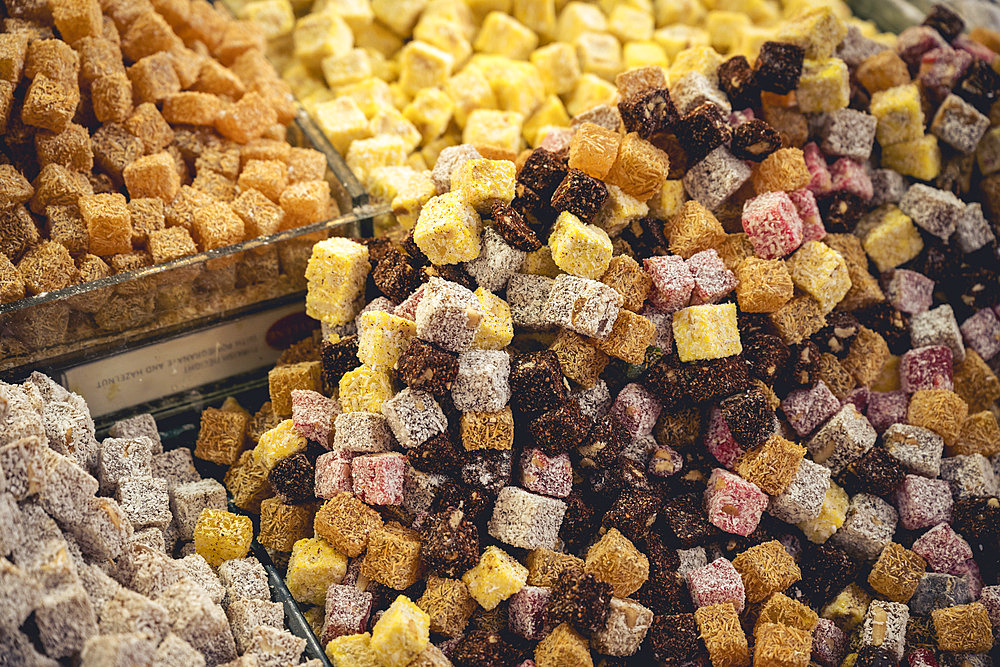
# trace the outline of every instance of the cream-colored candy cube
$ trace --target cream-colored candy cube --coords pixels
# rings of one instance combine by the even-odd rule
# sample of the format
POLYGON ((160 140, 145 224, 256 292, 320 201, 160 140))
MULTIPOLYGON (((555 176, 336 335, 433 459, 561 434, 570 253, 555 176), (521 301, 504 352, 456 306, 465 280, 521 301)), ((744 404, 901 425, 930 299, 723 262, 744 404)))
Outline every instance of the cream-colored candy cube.
POLYGON ((617 89, 614 84, 593 74, 588 73, 580 76, 572 94, 566 106, 569 114, 574 117, 600 104, 617 105, 618 97, 617 89))
POLYGON ((480 109, 469 114, 462 136, 462 143, 468 143, 474 145, 486 145, 516 153, 520 152, 522 129, 524 118, 522 114, 516 112, 480 109))
MULTIPOLYGON (((396 195, 391 201, 390 205, 398 223, 404 229, 409 229, 414 226, 424 205, 438 192, 425 163, 421 168, 398 189, 396 195)), ((410 157, 423 160, 418 153, 410 157)))
POLYGON ((350 28, 342 18, 331 12, 322 12, 307 15, 297 21, 293 33, 293 47, 295 57, 308 67, 319 68, 322 60, 332 55, 344 55, 353 48, 353 34, 350 28))
POLYGON ((824 313, 829 313, 840 302, 850 289, 851 283, 846 262, 840 253, 821 242, 812 240, 805 243, 784 262, 795 286, 812 296, 819 304, 824 313))
POLYGON ((646 40, 651 38, 654 30, 654 18, 651 13, 633 5, 624 3, 614 6, 608 17, 608 28, 611 33, 623 42, 634 40, 646 40))
POLYGON ((355 48, 343 55, 331 55, 322 60, 321 67, 325 80, 330 87, 334 88, 363 81, 371 77, 372 73, 371 62, 366 50, 355 48))
POLYGON ((611 238, 617 235, 634 220, 646 216, 650 210, 647 204, 632 196, 625 193, 618 186, 608 185, 608 198, 595 217, 594 224, 605 231, 611 238))
POLYGON ((679 211, 687 196, 681 180, 666 180, 662 187, 647 203, 652 214, 659 220, 670 220, 679 211))
POLYGON ((373 169, 380 167, 404 165, 407 154, 407 149, 403 140, 397 136, 387 135, 381 135, 367 139, 363 139, 352 142, 345 157, 345 161, 354 174, 363 182, 367 182, 368 176, 373 169))
POLYGON ((363 29, 355 32, 355 46, 379 53, 386 58, 391 58, 403 47, 403 41, 393 32, 378 22, 374 22, 363 29))
POLYGON ((445 87, 445 92, 452 99, 454 118, 456 123, 460 128, 465 126, 469 114, 476 109, 497 109, 497 100, 488 80, 479 67, 469 65, 450 78, 445 87))
POLYGON ((546 132, 553 127, 567 127, 570 122, 569 116, 560 98, 556 95, 550 95, 534 113, 525 121, 523 130, 525 139, 533 147, 538 145, 546 132))
POLYGON ((680 24, 676 25, 668 25, 655 31, 652 39, 661 46, 671 61, 677 57, 680 52, 696 46, 710 46, 709 34, 701 28, 680 24))
POLYGON ((409 94, 414 95, 424 88, 431 88, 442 87, 451 75, 454 62, 452 55, 425 42, 417 41, 412 41, 403 48, 399 55, 400 67, 399 83, 403 90, 409 94))
POLYGON ((432 45, 450 54, 456 67, 465 62, 472 54, 472 45, 466 37, 461 26, 442 17, 431 17, 423 16, 414 29, 414 38, 432 45))
POLYGON ((472 206, 463 201, 458 192, 450 192, 432 198, 424 205, 415 224, 413 233, 414 241, 431 262, 438 265, 459 263, 472 260, 479 256, 482 224, 480 217, 472 206))
POLYGON ((472 159, 463 162, 454 169, 451 175, 451 191, 458 193, 462 200, 473 207, 481 214, 488 212, 494 202, 499 201, 509 205, 515 194, 516 166, 508 160, 472 159))
POLYGON ((416 324, 412 321, 383 311, 372 311, 360 314, 357 319, 358 333, 358 360, 375 370, 389 371, 393 368, 416 334, 416 324))
POLYGON ((385 106, 378 110, 371 119, 369 126, 371 136, 386 135, 392 135, 398 137, 404 144, 408 153, 413 152, 423 139, 420 131, 396 109, 390 106, 385 106))
POLYGON ((354 100, 349 98, 340 98, 321 103, 314 107, 314 114, 317 123, 335 149, 344 154, 353 141, 367 137, 369 132, 368 120, 365 115, 354 100))
POLYGON ((475 293, 483 312, 483 318, 474 335, 473 346, 478 349, 489 349, 498 350, 506 348, 510 343, 513 337, 513 323, 510 309, 508 303, 484 288, 478 287, 475 293))
POLYGON ((588 32, 600 33, 608 30, 606 15, 600 8, 592 4, 574 0, 567 3, 560 13, 557 24, 557 36, 560 41, 572 43, 581 35, 588 32))
POLYGON ((313 4, 312 11, 330 11, 340 16, 351 28, 355 34, 371 27, 374 17, 370 0, 318 0, 313 4))
POLYGON ((510 555, 494 546, 488 546, 480 557, 478 564, 463 574, 462 580, 468 588, 471 596, 486 610, 490 610, 519 591, 527 582, 528 570, 510 555))
POLYGON ((513 15, 519 21, 539 35, 550 39, 555 36, 557 25, 557 16, 556 0, 513 0, 513 15))
POLYGON ((658 26, 669 26, 675 24, 700 25, 703 21, 707 11, 704 5, 698 0, 653 0, 653 8, 655 20, 658 26))
POLYGON ((820 60, 805 59, 796 94, 796 99, 801 111, 807 113, 821 113, 833 111, 847 107, 850 101, 849 71, 847 65, 838 58, 827 58, 820 60))
POLYGON ((636 41, 626 42, 623 48, 624 67, 626 71, 635 68, 647 66, 656 66, 666 69, 669 64, 669 60, 663 47, 653 40, 636 41))
POLYGON ((739 54, 744 56, 751 60, 756 57, 764 43, 768 41, 773 41, 774 37, 774 33, 773 29, 760 27, 752 25, 743 29, 738 35, 738 39, 736 44, 729 54, 730 56, 739 54))
MULTIPOLYGON (((379 112, 387 108, 392 108, 393 100, 389 85, 383 80, 374 76, 365 80, 344 86, 337 90, 336 97, 345 97, 353 99, 367 118, 371 119, 379 112)), ((372 132, 377 135, 380 132, 372 132)))
POLYGON ((450 97, 444 92, 437 88, 425 88, 416 93, 412 101, 403 109, 403 115, 417 130, 425 143, 437 138, 444 133, 451 119, 453 104, 450 97))
POLYGON ((382 404, 395 395, 391 377, 388 372, 373 369, 367 366, 363 365, 343 375, 339 383, 339 401, 344 412, 365 412, 380 413, 382 404))
POLYGON ((505 56, 517 60, 525 60, 538 45, 538 36, 529 28, 513 17, 499 12, 491 12, 486 17, 474 42, 474 46, 477 52, 505 56))
POLYGON ((593 280, 597 280, 606 272, 613 253, 613 247, 607 232, 597 226, 582 222, 578 217, 564 210, 558 217, 549 238, 549 244, 554 262, 559 268, 568 273, 593 280))
POLYGON ((706 17, 705 28, 709 34, 712 47, 720 53, 728 53, 738 45, 741 33, 751 25, 751 20, 745 13, 732 11, 709 11, 706 17))
POLYGON ((244 5, 237 14, 240 19, 248 21, 260 27, 265 37, 269 40, 273 40, 291 33, 295 25, 295 18, 292 6, 289 0, 261 0, 244 5))
POLYGON ((466 40, 470 41, 474 39, 477 28, 477 18, 475 12, 465 0, 433 0, 427 7, 421 15, 420 20, 442 20, 452 24, 466 40))
POLYGON ((812 519, 796 524, 811 542, 822 544, 842 526, 846 518, 846 514, 849 504, 849 498, 847 493, 832 480, 824 498, 819 515, 812 519))
POLYGON ((572 91, 581 73, 575 47, 571 44, 566 42, 553 42, 534 51, 530 57, 530 61, 537 69, 544 86, 546 94, 564 95, 572 91))
POLYGON ((400 37, 405 38, 409 37, 421 13, 428 4, 428 0, 371 0, 371 7, 376 18, 400 37))
POLYGON ((684 308, 674 313, 672 326, 679 359, 684 362, 722 358, 742 353, 742 346, 736 316, 736 305, 732 303, 724 304, 697 305, 684 308))
POLYGON ((620 41, 614 36, 608 33, 596 33, 588 32, 581 35, 574 41, 582 72, 594 74, 606 80, 611 81, 624 69, 620 41))

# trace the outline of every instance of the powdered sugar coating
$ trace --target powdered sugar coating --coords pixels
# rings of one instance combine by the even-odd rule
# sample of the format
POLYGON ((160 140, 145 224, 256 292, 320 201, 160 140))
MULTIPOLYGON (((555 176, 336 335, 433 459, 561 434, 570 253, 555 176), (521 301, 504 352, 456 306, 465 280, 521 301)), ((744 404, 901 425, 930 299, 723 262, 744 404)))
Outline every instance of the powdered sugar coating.
POLYGON ((352 486, 355 497, 364 502, 373 505, 398 505, 402 503, 404 494, 404 480, 406 459, 404 455, 396 453, 384 453, 386 454, 365 455, 356 457, 351 461, 352 486))
POLYGON ((743 582, 738 572, 730 561, 724 558, 718 558, 707 565, 696 569, 687 574, 687 582, 692 601, 696 608, 729 602, 733 604, 738 613, 742 612, 746 601, 745 591, 743 582))
POLYGON ((907 530, 923 529, 942 523, 951 522, 952 497, 948 483, 943 480, 926 478, 914 475, 906 475, 903 482, 897 490, 895 500, 900 522, 907 530))
POLYGON ((923 557, 928 563, 931 569, 937 572, 949 572, 967 560, 973 557, 972 549, 966 540, 955 532, 948 523, 942 523, 935 526, 913 542, 912 550, 923 557))

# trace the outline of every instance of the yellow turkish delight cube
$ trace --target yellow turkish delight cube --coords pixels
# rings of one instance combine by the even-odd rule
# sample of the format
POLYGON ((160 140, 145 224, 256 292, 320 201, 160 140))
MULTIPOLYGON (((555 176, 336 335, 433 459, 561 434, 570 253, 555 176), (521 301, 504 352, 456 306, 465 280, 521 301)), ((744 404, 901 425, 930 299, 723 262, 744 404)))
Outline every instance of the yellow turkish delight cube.
POLYGON ((916 257, 923 248, 922 237, 910 218, 894 205, 890 205, 883 214, 878 224, 869 231, 862 241, 863 247, 880 272, 888 271, 916 257))
POLYGON ((381 135, 366 139, 362 139, 352 142, 345 157, 346 164, 361 181, 366 183, 369 175, 373 169, 389 166, 399 166, 405 163, 407 155, 407 146, 400 137, 391 135, 381 135))
POLYGON ((581 75, 578 79, 572 94, 566 105, 568 113, 574 117, 596 106, 604 104, 613 106, 617 105, 618 92, 614 84, 594 74, 587 73, 581 75))
POLYGON ((557 266, 553 260, 551 250, 549 246, 543 246, 536 251, 527 254, 521 268, 522 272, 527 274, 544 276, 554 278, 565 272, 557 266))
POLYGON ((223 561, 244 558, 249 551, 253 535, 253 523, 249 517, 235 514, 224 510, 205 508, 199 515, 193 535, 195 552, 202 556, 213 567, 218 567, 223 561))
POLYGON ((353 33, 345 21, 334 12, 317 12, 305 16, 297 21, 293 33, 293 48, 296 59, 306 66, 319 71, 322 60, 332 55, 344 55, 353 48, 353 33))
POLYGON ((568 273, 597 281, 606 271, 613 254, 613 247, 606 231, 594 225, 583 223, 578 217, 565 210, 559 216, 549 238, 549 244, 553 260, 558 267, 568 273))
POLYGON ((369 0, 336 0, 320 3, 308 3, 301 0, 295 0, 299 4, 315 5, 316 12, 322 8, 334 12, 347 22, 347 23, 356 34, 363 29, 368 29, 373 25, 374 15, 369 0))
POLYGON ((372 0, 371 7, 375 17, 400 37, 405 38, 409 37, 420 15, 428 4, 427 0, 372 0))
POLYGON ((388 135, 396 137, 402 141, 407 153, 413 152, 421 142, 423 138, 420 132, 411 121, 404 117, 400 111, 391 106, 391 102, 387 102, 385 106, 374 112, 369 123, 369 133, 373 136, 388 135))
POLYGON ((798 288, 811 295, 819 303, 824 314, 830 312, 844 297, 851 287, 851 283, 846 263, 842 255, 820 241, 810 241, 802 245, 785 263, 793 282, 798 288))
POLYGON ((489 546, 484 550, 477 564, 462 576, 462 580, 468 588, 471 596, 486 610, 494 609, 499 603, 517 593, 527 582, 528 570, 510 555, 495 546, 489 546))
POLYGON ((324 134, 336 150, 342 154, 346 152, 352 141, 367 137, 369 133, 368 119, 355 101, 347 96, 316 104, 312 109, 317 123, 324 134))
POLYGON ((403 116, 417 129, 425 143, 437 138, 444 133, 452 117, 453 103, 450 97, 444 92, 437 88, 425 88, 416 93, 413 99, 403 110, 403 116))
POLYGON ((850 101, 849 72, 846 63, 838 58, 826 58, 819 60, 805 60, 796 93, 796 98, 800 110, 805 113, 818 113, 829 112, 847 107, 850 101))
POLYGON ((424 88, 431 88, 442 87, 451 75, 454 64, 454 59, 452 55, 425 42, 417 41, 410 41, 401 51, 399 57, 400 67, 399 82, 403 90, 409 94, 414 95, 424 88))
POLYGON ((616 37, 608 33, 600 33, 586 32, 577 37, 575 44, 580 65, 582 72, 593 74, 605 80, 612 81, 623 69, 621 45, 616 37))
MULTIPOLYGON (((752 61, 756 56, 765 42, 774 40, 774 30, 768 27, 760 27, 755 25, 751 25, 743 29, 739 34, 735 45, 728 55, 743 55, 752 61)), ((762 4, 765 4, 765 0, 762 0, 762 4)))
POLYGON ((663 46, 652 40, 626 42, 623 48, 624 67, 626 71, 635 68, 647 66, 657 66, 666 70, 669 64, 669 60, 663 46))
POLYGON ((341 583, 346 573, 348 561, 346 556, 335 549, 321 537, 299 539, 295 542, 289 559, 286 577, 286 583, 294 599, 302 603, 323 606, 325 602, 327 589, 332 585, 341 583))
POLYGON ((478 214, 472 206, 466 203, 459 192, 449 192, 430 199, 423 207, 415 224, 413 234, 414 241, 432 263, 439 265, 470 261, 479 256, 482 224, 478 214))
POLYGON ((326 644, 325 653, 335 667, 382 667, 370 646, 371 634, 366 632, 362 634, 344 635, 335 638, 326 644))
POLYGON ((465 35, 462 27, 455 22, 444 17, 432 15, 425 12, 414 29, 414 39, 428 43, 451 55, 456 66, 465 62, 472 53, 472 46, 465 35))
POLYGON ((525 121, 523 129, 525 139, 532 146, 538 146, 548 131, 555 127, 567 127, 570 123, 570 118, 560 98, 556 95, 549 95, 538 109, 525 121))
POLYGON ((259 26, 266 37, 269 41, 289 34, 295 26, 295 16, 291 3, 287 0, 264 0, 256 2, 252 2, 242 7, 237 14, 239 18, 259 26))
MULTIPOLYGON (((361 30, 355 30, 355 46, 367 49, 372 53, 377 53, 386 58, 390 58, 402 48, 403 42, 395 33, 378 22, 372 22, 361 30)), ((349 24, 351 20, 345 19, 349 24)))
POLYGON ((450 78, 446 85, 445 90, 452 102, 455 122, 460 127, 465 127, 470 113, 477 109, 494 109, 498 106, 495 94, 487 78, 479 67, 470 65, 464 68, 458 73, 450 78))
POLYGON ((657 25, 685 24, 690 25, 699 25, 703 22, 707 11, 705 5, 697 0, 654 0, 654 14, 657 25))
POLYGON ((821 610, 821 617, 827 619, 835 621, 838 626, 849 632, 863 622, 873 598, 864 588, 853 582, 842 590, 826 605, 821 610))
POLYGON ((399 595, 391 605, 382 615, 373 627, 370 646, 380 664, 384 667, 407 667, 429 644, 430 616, 405 595, 399 595))
POLYGON ((333 88, 356 83, 372 77, 372 68, 370 59, 366 51, 359 48, 355 48, 342 55, 334 54, 323 59, 321 63, 321 70, 328 85, 333 88))
POLYGON ((572 44, 565 42, 554 42, 533 51, 530 57, 530 61, 537 69, 543 83, 546 94, 564 95, 572 92, 577 80, 581 73, 576 51, 572 44))
POLYGON ((348 239, 334 237, 315 244, 308 263, 305 276, 308 282, 308 290, 306 298, 307 315, 331 325, 340 325, 352 321, 356 312, 354 302, 362 294, 370 266, 367 247, 348 239))
MULTIPOLYGON (((345 85, 336 91, 336 96, 353 99, 366 118, 372 119, 378 112, 392 106, 393 101, 389 86, 385 81, 373 76, 365 80, 345 85)), ((378 134, 381 132, 374 132, 371 134, 378 134)))
POLYGON ((718 68, 723 60, 722 56, 709 45, 696 45, 679 52, 673 60, 667 73, 668 83, 672 85, 691 72, 698 72, 702 74, 714 85, 718 86, 718 68))
POLYGON ((474 45, 477 52, 500 55, 517 60, 526 60, 537 46, 539 40, 537 34, 512 16, 495 10, 485 17, 474 45))
MULTIPOLYGON (((709 34, 703 29, 689 25, 668 25, 655 31, 652 39, 663 48, 669 60, 673 61, 682 51, 697 46, 710 46, 709 34)), ((692 2, 700 7, 700 3, 692 2)))
POLYGON ((389 371, 406 350, 416 333, 416 325, 413 321, 382 311, 370 311, 360 315, 357 319, 358 325, 358 360, 375 370, 389 371))
POLYGON ((260 437, 257 444, 252 451, 252 460, 255 464, 268 471, 280 460, 298 452, 306 450, 307 440, 296 432, 292 419, 285 419, 273 428, 263 433, 260 437))
POLYGON ((522 129, 524 117, 521 113, 510 111, 502 111, 490 109, 476 109, 469 114, 462 135, 462 142, 474 145, 484 145, 515 153, 520 153, 522 142, 522 129))
POLYGON ((380 413, 382 403, 392 398, 395 394, 389 374, 384 371, 375 370, 363 365, 343 375, 339 383, 339 398, 343 412, 367 412, 380 413))
POLYGON ((795 44, 803 48, 807 59, 820 59, 829 57, 847 34, 847 27, 830 6, 820 6, 800 14, 787 23, 778 33, 778 40, 795 44))
POLYGON ((818 544, 825 543, 843 524, 846 518, 846 514, 849 504, 848 493, 832 481, 827 490, 818 516, 796 524, 809 540, 818 544))
POLYGON ((924 117, 919 89, 915 84, 907 84, 874 93, 871 98, 870 113, 877 119, 876 138, 883 148, 897 143, 920 139, 924 132, 924 117))
POLYGON ((634 40, 645 40, 651 38, 655 26, 653 15, 648 11, 633 5, 622 3, 615 6, 608 16, 608 30, 616 37, 623 42, 634 40))
POLYGON ((472 159, 462 163, 452 172, 451 179, 452 192, 457 192, 463 201, 472 206, 480 213, 488 212, 496 200, 509 205, 515 194, 516 166, 508 160, 472 159))
POLYGON ((557 23, 556 10, 556 0, 513 0, 513 14, 516 19, 538 34, 550 38, 555 35, 557 23))
POLYGON ((671 220, 687 198, 682 180, 666 180, 659 191, 653 195, 647 203, 651 213, 659 220, 671 220))
POLYGON ((906 176, 910 176, 917 179, 927 181, 935 179, 941 171, 941 152, 936 136, 929 133, 917 139, 906 141, 883 147, 881 163, 882 167, 892 169, 906 176))
POLYGON ((712 47, 721 53, 727 53, 735 49, 738 44, 743 31, 750 27, 751 23, 750 17, 743 12, 712 10, 706 15, 705 28, 709 34, 712 47))
POLYGON ((732 303, 720 304, 696 305, 682 309, 673 314, 672 326, 679 358, 683 362, 721 358, 741 353, 742 347, 736 317, 736 306, 732 303))
POLYGON ((634 220, 646 216, 650 209, 646 203, 624 192, 617 185, 608 185, 608 198, 595 218, 594 224, 607 232, 609 237, 616 236, 628 225, 634 220))
POLYGON ((578 1, 574 1, 566 4, 560 13, 557 24, 557 38, 564 42, 572 43, 582 34, 588 32, 607 32, 607 20, 605 14, 598 6, 578 1))
POLYGON ((500 70, 488 72, 487 76, 501 110, 517 112, 527 117, 542 105, 545 99, 544 83, 536 67, 528 62, 505 59, 507 64, 500 70))
POLYGON ((507 302, 486 289, 479 287, 474 291, 483 312, 483 317, 474 335, 473 347, 480 349, 500 350, 505 348, 511 341, 513 337, 513 326, 511 312, 507 302))
POLYGON ((395 196, 390 203, 394 215, 399 225, 406 230, 414 226, 424 205, 438 192, 429 172, 425 170, 417 171, 399 187, 395 196))

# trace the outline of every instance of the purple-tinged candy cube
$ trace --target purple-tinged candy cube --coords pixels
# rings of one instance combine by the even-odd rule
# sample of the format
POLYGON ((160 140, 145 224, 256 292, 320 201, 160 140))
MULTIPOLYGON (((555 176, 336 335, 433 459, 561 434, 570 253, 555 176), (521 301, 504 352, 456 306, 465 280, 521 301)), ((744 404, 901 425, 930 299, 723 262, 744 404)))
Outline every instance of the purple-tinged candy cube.
POLYGON ((328 450, 332 444, 331 437, 334 425, 334 421, 341 411, 337 401, 326 397, 319 393, 311 390, 293 390, 291 394, 292 404, 292 417, 295 430, 301 436, 316 442, 328 450))
POLYGON ((811 659, 824 667, 838 667, 847 653, 849 648, 848 636, 831 620, 821 617, 813 631, 813 639, 811 659))
POLYGON ((951 519, 952 499, 949 484, 945 480, 931 479, 915 475, 906 475, 896 494, 896 502, 900 523, 908 530, 924 529, 942 523, 948 523, 951 519))
POLYGON ((807 186, 808 190, 817 195, 821 195, 826 194, 832 191, 832 178, 827 165, 826 159, 818 145, 814 142, 809 142, 802 148, 805 162, 811 176, 810 181, 807 186))
POLYGON ((921 90, 931 104, 935 106, 940 105, 944 101, 972 63, 974 59, 971 54, 963 50, 956 50, 947 45, 924 53, 921 58, 918 74, 916 78, 920 85, 921 90))
POLYGON ((933 571, 948 573, 966 561, 973 558, 973 553, 971 547, 965 539, 954 531, 948 523, 940 523, 926 532, 913 543, 912 550, 926 560, 933 571))
POLYGON ((908 667, 939 667, 934 651, 929 649, 913 649, 907 655, 908 667))
POLYGON ((545 636, 549 627, 547 616, 547 606, 551 593, 551 588, 525 585, 509 599, 508 615, 510 630, 514 633, 528 640, 538 640, 545 636))
POLYGON ((365 631, 371 611, 373 602, 373 594, 363 591, 352 585, 333 584, 327 590, 326 596, 324 624, 321 638, 324 645, 333 639, 341 636, 361 633, 365 631))
POLYGON ((696 608, 717 604, 732 603, 738 613, 742 612, 745 604, 745 590, 741 576, 730 561, 724 558, 718 558, 706 566, 693 570, 687 574, 687 582, 692 601, 696 608))
POLYGON ((337 450, 320 455, 316 460, 314 493, 318 498, 329 499, 341 492, 353 492, 351 476, 351 461, 353 454, 346 450, 337 450))
POLYGON ((899 373, 901 389, 906 393, 911 394, 921 390, 941 389, 951 391, 953 387, 952 353, 948 347, 937 345, 933 345, 911 349, 903 354, 900 361, 899 373))
POLYGON ((870 391, 866 415, 872 425, 878 433, 883 433, 894 424, 905 424, 909 402, 908 395, 900 389, 888 392, 870 391))
POLYGON ((832 179, 832 190, 849 192, 867 201, 873 197, 873 186, 867 171, 865 164, 856 161, 844 156, 835 162, 830 171, 832 179))
POLYGON ((746 536, 753 532, 759 523, 761 515, 769 501, 768 496, 754 484, 723 469, 717 468, 712 471, 705 494, 709 522, 725 532, 746 536))
POLYGON ((805 436, 811 433, 819 426, 830 418, 841 409, 841 403, 821 379, 813 387, 794 390, 788 394, 781 404, 781 408, 788 422, 799 436, 805 436))
POLYGON ((933 302, 934 281, 919 272, 903 269, 895 269, 889 273, 888 279, 884 285, 886 298, 897 310, 911 315, 927 311, 933 302))
POLYGON ((707 249, 691 256, 686 262, 694 277, 695 283, 690 303, 696 305, 716 303, 735 290, 737 283, 735 275, 729 270, 715 249, 707 249))
POLYGON ((737 459, 745 453, 732 435, 721 410, 717 407, 713 407, 710 414, 705 436, 705 445, 709 452, 726 468, 732 469, 737 459))
POLYGON ((924 54, 938 48, 947 47, 947 43, 938 31, 928 26, 921 25, 908 27, 898 35, 896 43, 896 52, 909 67, 911 72, 916 72, 924 54))
POLYGON ((404 489, 406 457, 398 453, 384 453, 383 454, 356 456, 351 463, 352 485, 354 495, 365 503, 373 505, 400 505, 404 497, 404 489))
POLYGON ((669 477, 674 475, 681 471, 684 461, 683 457, 680 453, 666 445, 654 448, 651 453, 648 465, 648 472, 653 475, 659 477, 669 477))
POLYGON ((655 329, 654 337, 652 345, 660 349, 665 354, 669 354, 673 348, 673 330, 672 323, 673 319, 671 314, 651 305, 648 305, 639 313, 654 325, 655 329))
POLYGON ((979 598, 979 602, 985 606, 993 628, 994 636, 1000 636, 1000 585, 990 586, 982 588, 979 598))
POLYGON ((989 360, 1000 352, 1000 320, 994 311, 985 307, 966 320, 960 327, 961 332, 966 345, 976 351, 983 360, 989 360))
POLYGON ((870 389, 865 386, 860 386, 851 391, 843 400, 840 404, 845 405, 849 403, 855 406, 856 409, 863 414, 867 407, 870 396, 870 389))
POLYGON ((653 428, 661 411, 661 405, 654 395, 641 385, 636 383, 630 383, 623 388, 611 407, 610 414, 618 419, 632 438, 652 433, 653 428))
POLYGON ((786 192, 776 191, 759 195, 745 202, 742 214, 742 225, 757 255, 764 259, 777 259, 789 254, 801 245, 803 230, 802 222, 791 199, 786 192))
POLYGON ((787 192, 802 222, 802 242, 815 241, 820 241, 826 236, 826 232, 814 193, 808 189, 787 192))
POLYGON ((687 306, 690 300, 692 292, 695 286, 695 279, 684 259, 676 255, 650 257, 643 260, 643 266, 652 279, 652 289, 649 296, 651 304, 665 313, 673 313, 687 306))
POLYGON ((948 574, 964 578, 968 583, 970 592, 974 600, 981 596, 984 586, 984 581, 978 564, 974 558, 970 558, 950 570, 948 574))
POLYGON ((572 488, 572 469, 569 454, 565 453, 554 456, 549 456, 539 449, 525 449, 521 459, 521 483, 526 489, 535 493, 560 498, 564 498, 568 496, 572 488))

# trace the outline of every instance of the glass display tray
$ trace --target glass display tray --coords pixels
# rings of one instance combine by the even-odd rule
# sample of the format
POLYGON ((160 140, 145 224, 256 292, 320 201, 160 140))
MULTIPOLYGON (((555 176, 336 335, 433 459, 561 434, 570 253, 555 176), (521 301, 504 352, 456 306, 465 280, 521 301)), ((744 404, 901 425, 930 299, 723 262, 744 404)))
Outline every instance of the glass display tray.
POLYGON ((13 377, 34 369, 59 369, 102 355, 129 349, 172 333, 196 329, 266 303, 305 291, 304 271, 313 243, 328 236, 370 237, 373 217, 385 211, 369 205, 367 193, 312 120, 302 110, 289 128, 288 140, 294 145, 318 149, 327 157, 327 179, 340 214, 329 220, 181 258, 176 260, 25 298, 0 306, 0 374, 13 377))

